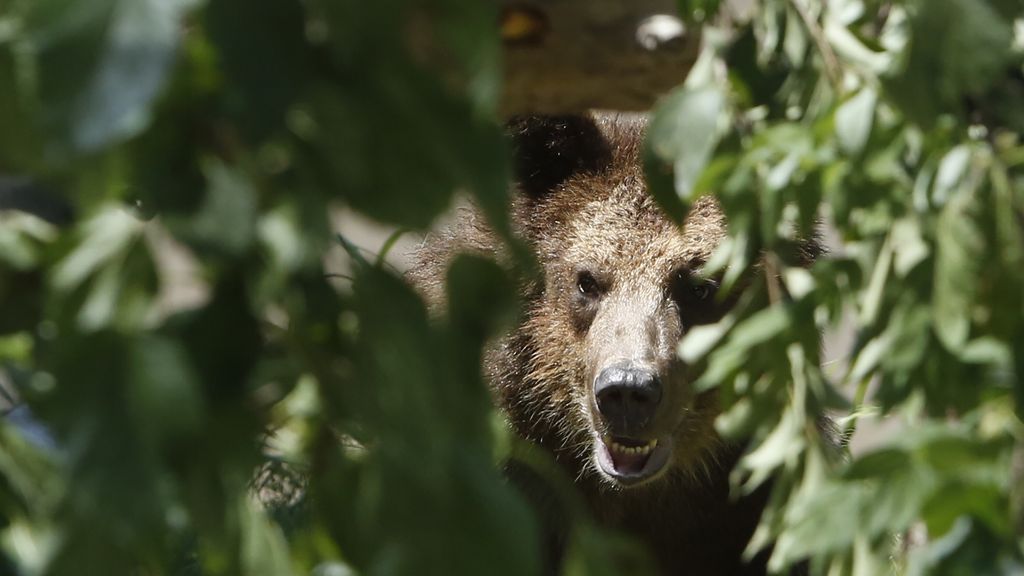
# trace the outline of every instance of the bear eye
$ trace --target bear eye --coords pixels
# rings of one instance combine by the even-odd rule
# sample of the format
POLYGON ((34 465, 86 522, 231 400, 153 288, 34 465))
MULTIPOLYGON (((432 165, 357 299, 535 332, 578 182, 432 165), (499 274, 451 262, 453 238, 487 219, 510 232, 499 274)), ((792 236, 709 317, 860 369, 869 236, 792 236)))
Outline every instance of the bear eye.
POLYGON ((698 278, 692 275, 688 271, 682 270, 675 273, 672 284, 672 296, 677 302, 686 303, 703 303, 712 301, 717 291, 718 285, 714 280, 698 278))
POLYGON ((691 287, 694 296, 698 299, 703 301, 708 299, 713 295, 715 286, 710 282, 702 282, 691 287))
POLYGON ((581 271, 577 277, 577 288, 581 294, 589 298, 595 298, 599 297, 601 292, 600 287, 597 281, 591 273, 587 271, 581 271))

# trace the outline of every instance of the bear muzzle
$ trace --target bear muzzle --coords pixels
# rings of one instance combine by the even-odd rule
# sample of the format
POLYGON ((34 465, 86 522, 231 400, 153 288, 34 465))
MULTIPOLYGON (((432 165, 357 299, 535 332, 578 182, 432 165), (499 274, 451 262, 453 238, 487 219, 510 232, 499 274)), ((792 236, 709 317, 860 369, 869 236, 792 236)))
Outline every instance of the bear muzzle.
POLYGON ((658 376, 653 370, 636 366, 631 363, 622 363, 603 369, 595 379, 594 388, 595 403, 609 433, 615 436, 635 437, 641 435, 655 417, 663 396, 662 385, 658 376))
POLYGON ((596 408, 596 415, 599 420, 598 428, 604 431, 595 442, 596 458, 599 470, 621 485, 634 485, 654 478, 666 467, 671 455, 671 437, 649 439, 651 424, 655 419, 664 396, 660 379, 654 370, 628 362, 621 362, 601 370, 595 379, 593 390, 593 404, 596 408))

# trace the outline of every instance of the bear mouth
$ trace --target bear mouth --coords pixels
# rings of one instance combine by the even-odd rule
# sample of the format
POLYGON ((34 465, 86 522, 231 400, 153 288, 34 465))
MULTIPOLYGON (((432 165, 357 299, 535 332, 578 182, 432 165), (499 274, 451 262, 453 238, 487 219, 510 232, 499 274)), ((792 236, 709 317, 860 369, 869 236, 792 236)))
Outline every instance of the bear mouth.
POLYGON ((606 436, 596 440, 596 460, 600 471, 621 486, 635 486, 652 480, 667 468, 672 452, 672 437, 667 436, 651 440, 640 440, 623 437, 606 436))

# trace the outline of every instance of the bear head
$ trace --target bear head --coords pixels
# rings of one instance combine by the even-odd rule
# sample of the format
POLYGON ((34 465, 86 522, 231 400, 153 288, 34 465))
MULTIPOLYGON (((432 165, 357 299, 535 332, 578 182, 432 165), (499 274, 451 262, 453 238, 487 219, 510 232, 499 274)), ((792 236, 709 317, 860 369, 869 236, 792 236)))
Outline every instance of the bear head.
POLYGON ((713 428, 718 403, 714 393, 695 394, 689 371, 676 353, 678 341, 692 327, 720 320, 729 304, 718 297, 716 279, 704 277, 703 267, 726 234, 726 220, 714 200, 707 198, 696 203, 683 223, 670 221, 647 192, 640 158, 646 122, 642 116, 596 115, 515 119, 510 125, 518 179, 512 220, 537 257, 542 277, 526 291, 527 309, 522 325, 496 348, 488 365, 500 402, 518 433, 547 447, 578 476, 598 479, 602 485, 622 489, 654 485, 672 477, 693 477, 717 462, 722 444, 713 428))

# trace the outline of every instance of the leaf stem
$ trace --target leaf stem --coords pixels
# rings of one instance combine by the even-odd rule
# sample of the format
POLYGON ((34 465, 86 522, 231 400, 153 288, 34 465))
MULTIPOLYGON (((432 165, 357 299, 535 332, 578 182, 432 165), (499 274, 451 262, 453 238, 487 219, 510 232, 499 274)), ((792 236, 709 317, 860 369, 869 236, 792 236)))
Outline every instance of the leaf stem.
POLYGON ((769 252, 765 257, 764 261, 766 285, 770 305, 774 306, 780 303, 783 298, 783 291, 780 278, 781 275, 779 266, 774 252, 769 252))
POLYGON ((822 57, 825 74, 836 93, 840 92, 842 75, 839 61, 824 35, 822 28, 807 10, 800 0, 788 0, 788 2, 797 13, 815 44, 822 57))
POLYGON ((857 422, 863 410, 867 394, 872 378, 866 376, 858 383, 853 400, 853 409, 840 434, 840 441, 842 446, 847 447, 856 431, 857 427, 857 422))
POLYGON ((379 267, 385 263, 387 256, 401 237, 411 230, 404 228, 399 228, 390 235, 382 246, 378 254, 375 265, 379 267))

